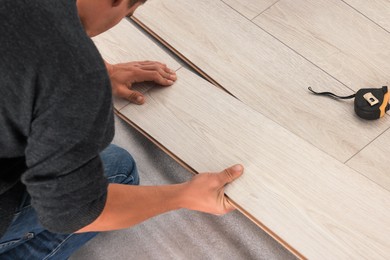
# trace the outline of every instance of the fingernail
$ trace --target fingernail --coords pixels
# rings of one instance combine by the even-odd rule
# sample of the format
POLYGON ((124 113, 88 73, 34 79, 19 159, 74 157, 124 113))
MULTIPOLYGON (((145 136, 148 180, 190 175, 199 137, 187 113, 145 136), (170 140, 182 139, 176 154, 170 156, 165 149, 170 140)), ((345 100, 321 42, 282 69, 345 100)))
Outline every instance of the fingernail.
POLYGON ((143 99, 143 97, 142 96, 138 96, 136 100, 138 103, 142 103, 143 99))
POLYGON ((166 81, 169 83, 167 84, 173 84, 173 81, 171 80, 166 81))
POLYGON ((237 171, 242 171, 243 168, 242 165, 238 164, 233 166, 232 170, 237 171))

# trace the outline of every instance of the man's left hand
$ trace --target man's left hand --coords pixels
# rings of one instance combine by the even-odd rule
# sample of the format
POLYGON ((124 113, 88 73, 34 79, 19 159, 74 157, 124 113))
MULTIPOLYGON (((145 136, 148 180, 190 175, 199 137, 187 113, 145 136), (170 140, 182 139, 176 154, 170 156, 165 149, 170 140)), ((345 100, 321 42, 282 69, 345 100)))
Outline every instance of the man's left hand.
POLYGON ((170 86, 177 80, 176 72, 160 62, 152 61, 141 61, 139 62, 131 62, 111 65, 106 62, 107 69, 111 80, 113 95, 124 98, 133 103, 141 105, 145 102, 145 98, 142 93, 132 90, 133 83, 148 82, 154 82, 162 86, 170 86))

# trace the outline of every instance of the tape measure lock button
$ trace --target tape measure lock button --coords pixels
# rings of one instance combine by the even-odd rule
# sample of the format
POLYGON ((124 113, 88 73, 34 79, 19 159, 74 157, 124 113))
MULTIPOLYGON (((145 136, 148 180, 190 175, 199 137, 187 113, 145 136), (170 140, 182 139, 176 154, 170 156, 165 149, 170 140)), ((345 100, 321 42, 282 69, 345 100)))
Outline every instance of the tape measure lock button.
POLYGON ((367 93, 363 95, 363 96, 366 101, 372 106, 373 106, 379 103, 379 100, 370 92, 367 93))

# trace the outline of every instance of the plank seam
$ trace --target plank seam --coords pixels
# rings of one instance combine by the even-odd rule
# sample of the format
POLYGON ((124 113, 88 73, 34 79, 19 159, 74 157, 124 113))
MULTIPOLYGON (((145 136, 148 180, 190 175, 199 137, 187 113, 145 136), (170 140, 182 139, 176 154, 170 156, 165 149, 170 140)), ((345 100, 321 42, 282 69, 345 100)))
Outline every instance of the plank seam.
POLYGON ((264 10, 260 13, 250 20, 251 21, 252 21, 262 14, 267 11, 271 8, 276 4, 281 1, 279 0, 277 1, 264 10))
POLYGON ((179 52, 172 46, 170 44, 149 28, 143 23, 140 20, 133 16, 129 17, 129 18, 137 24, 143 30, 150 35, 156 40, 171 51, 186 64, 196 71, 199 74, 206 80, 208 81, 215 86, 223 90, 230 95, 235 98, 239 100, 239 99, 230 92, 211 77, 205 72, 197 66, 190 60, 179 52))
POLYGON ((353 155, 347 160, 344 163, 346 166, 352 169, 364 177, 371 181, 375 183, 379 186, 386 190, 388 190, 390 193, 390 189, 384 186, 380 183, 372 179, 359 170, 358 170, 354 168, 349 165, 346 164, 351 160, 366 148, 376 140, 378 139, 388 131, 390 131, 390 127, 389 127, 386 129, 361 149, 353 155))
POLYGON ((161 49, 174 59, 180 65, 180 69, 185 63, 179 56, 166 46, 162 44, 159 41, 155 42, 156 38, 145 30, 136 22, 130 17, 132 16, 127 16, 125 19, 125 20, 141 32, 145 36, 154 43, 161 49))
POLYGON ((371 22, 373 23, 388 33, 390 33, 390 31, 389 31, 385 28, 363 13, 356 8, 349 4, 343 0, 340 1, 343 2, 343 3, 351 8, 367 19, 371 22))
MULTIPOLYGON (((244 16, 242 17, 245 19, 250 22, 263 31, 275 39, 279 42, 298 55, 304 59, 315 67, 319 69, 326 74, 347 88, 355 93, 356 91, 351 88, 347 85, 320 67, 307 58, 291 47, 269 32, 259 25, 253 22, 253 20, 263 14, 263 13, 271 8, 279 2, 281 1, 279 0, 261 13, 253 19, 251 20, 248 18, 244 16)), ((228 6, 237 13, 241 16, 243 16, 238 11, 228 5, 226 6, 228 6)))
POLYGON ((390 131, 390 127, 389 127, 386 129, 381 133, 373 139, 366 145, 363 148, 358 151, 348 159, 343 163, 346 164, 354 157, 368 146, 371 144, 380 137, 384 134, 386 133, 384 132, 390 131))
POLYGON ((256 18, 264 12, 266 11, 278 2, 281 0, 278 0, 262 11, 258 14, 256 15, 251 19, 250 19, 236 9, 234 8, 223 0, 220 1, 222 2, 229 7, 238 13, 245 18, 248 18, 246 19, 252 20, 256 18))

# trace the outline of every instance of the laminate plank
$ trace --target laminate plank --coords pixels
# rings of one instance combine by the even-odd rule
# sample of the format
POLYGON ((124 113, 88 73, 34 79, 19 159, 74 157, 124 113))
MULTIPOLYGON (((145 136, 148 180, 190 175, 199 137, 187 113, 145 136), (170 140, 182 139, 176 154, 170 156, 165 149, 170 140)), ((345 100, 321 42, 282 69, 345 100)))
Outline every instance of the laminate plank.
POLYGON ((281 0, 255 19, 254 22, 311 61, 356 91, 361 88, 378 87, 389 84, 390 58, 390 34, 343 2, 338 0, 320 0, 316 1, 304 0, 281 0))
MULTIPOLYGON (((159 61, 167 64, 171 68, 175 70, 179 69, 181 65, 174 57, 165 51, 155 43, 155 41, 145 34, 140 31, 128 18, 124 18, 119 24, 107 31, 93 38, 93 40, 99 51, 105 60, 110 63, 123 63, 133 61, 141 61, 146 60, 159 61)), ((114 107, 119 110, 130 103, 124 99, 114 97, 114 107)), ((143 93, 151 86, 147 84, 142 84, 135 87, 138 91, 143 93)))
POLYGON ((170 47, 194 63, 202 71, 243 102, 341 161, 345 162, 386 129, 390 124, 389 118, 369 123, 359 119, 354 114, 352 101, 339 102, 326 98, 311 95, 307 90, 308 85, 318 90, 327 90, 342 94, 349 94, 353 92, 336 80, 249 21, 220 1, 183 1, 165 0, 148 2, 145 6, 136 13, 136 18, 162 39, 169 43, 170 47))
POLYGON ((390 168, 389 164, 390 148, 390 130, 387 130, 384 134, 379 137, 360 152, 349 161, 348 160, 347 165, 359 172, 363 173, 365 175, 370 179, 380 184, 384 187, 390 191, 390 168))
POLYGON ((388 0, 372 0, 368 1, 362 0, 342 0, 347 3, 357 10, 365 15, 381 26, 389 32, 390 32, 390 22, 389 18, 390 12, 390 1, 388 0))
POLYGON ((287 246, 300 257, 306 257, 310 259, 387 259, 390 255, 390 192, 363 176, 239 101, 183 68, 178 71, 178 81, 172 87, 162 89, 152 88, 147 93, 148 103, 142 106, 128 105, 120 111, 121 115, 127 117, 132 123, 145 131, 155 140, 198 172, 216 171, 238 162, 245 164, 245 174, 235 182, 227 187, 227 195, 243 209, 261 223, 265 229, 278 236, 280 242, 287 246))
POLYGON ((225 3, 246 17, 251 20, 279 0, 255 0, 257 1, 249 0, 221 0, 225 3))

